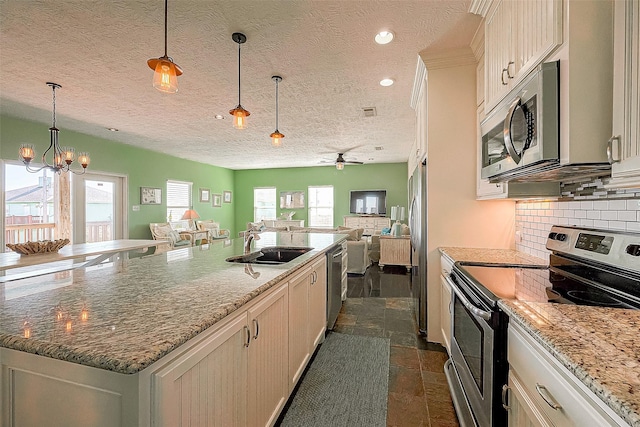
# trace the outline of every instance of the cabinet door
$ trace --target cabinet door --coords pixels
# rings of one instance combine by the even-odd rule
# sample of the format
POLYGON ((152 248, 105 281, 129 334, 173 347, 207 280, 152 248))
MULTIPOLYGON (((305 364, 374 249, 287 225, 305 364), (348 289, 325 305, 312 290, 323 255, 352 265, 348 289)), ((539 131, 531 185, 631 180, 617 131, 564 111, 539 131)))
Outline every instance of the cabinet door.
POLYGON ((514 4, 515 22, 517 22, 517 39, 514 82, 521 80, 562 43, 562 0, 529 0, 525 1, 518 1, 514 4))
POLYGON ((512 9, 515 2, 507 0, 499 0, 488 16, 485 22, 485 102, 486 110, 490 111, 509 90, 511 77, 515 76, 515 55, 514 51, 515 41, 515 35, 512 31, 513 17, 512 9))
POLYGON ((615 1, 615 19, 614 34, 615 38, 614 55, 614 87, 613 132, 615 139, 613 143, 613 157, 616 161, 612 166, 612 187, 640 187, 640 0, 615 1))
POLYGON ((351 217, 348 216, 344 217, 344 226, 347 227, 354 228, 358 228, 360 225, 360 218, 358 217, 351 217))
POLYGON ((246 313, 244 313, 231 321, 166 367, 152 375, 153 417, 153 425, 164 426, 216 425, 223 426, 233 425, 242 426, 247 425, 246 413, 247 405, 247 343, 248 333, 246 313))
POLYGON ((508 406, 507 413, 508 427, 551 427, 552 425, 544 415, 530 399, 526 391, 520 383, 513 371, 510 371, 508 379, 508 390, 505 394, 508 406))
POLYGON ((311 281, 313 280, 313 275, 308 269, 304 269, 304 271, 289 280, 288 294, 289 314, 289 366, 288 371, 289 385, 289 389, 292 390, 302 374, 307 363, 310 358, 311 342, 309 323, 310 321, 310 298, 309 294, 311 281))
POLYGON ((310 294, 309 299, 310 303, 309 312, 309 327, 311 343, 311 347, 310 351, 312 354, 317 345, 323 341, 327 323, 326 316, 327 290, 327 270, 326 259, 322 258, 313 265, 312 279, 310 283, 310 294))
POLYGON ((288 314, 288 291, 286 283, 280 286, 262 301, 248 310, 248 319, 251 332, 251 342, 249 348, 248 370, 250 373, 248 381, 248 403, 247 407, 249 416, 248 425, 255 426, 273 425, 288 396, 288 314))
POLYGON ((451 313, 450 309, 451 299, 451 288, 445 277, 441 275, 441 308, 440 306, 441 314, 441 330, 443 337, 443 342, 448 353, 450 353, 451 322, 451 313))

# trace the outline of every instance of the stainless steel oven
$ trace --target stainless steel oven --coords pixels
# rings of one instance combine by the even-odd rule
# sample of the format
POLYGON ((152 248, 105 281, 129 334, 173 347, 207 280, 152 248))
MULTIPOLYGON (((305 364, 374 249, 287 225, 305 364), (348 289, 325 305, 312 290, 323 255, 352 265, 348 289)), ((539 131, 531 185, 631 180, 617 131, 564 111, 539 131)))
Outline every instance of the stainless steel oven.
POLYGON ((508 366, 506 355, 508 318, 498 305, 501 299, 516 299, 525 301, 600 306, 611 308, 640 309, 640 234, 554 226, 548 236, 546 246, 551 252, 549 266, 528 266, 456 262, 448 279, 452 289, 451 355, 445 370, 461 426, 493 427, 506 425, 506 412, 501 401, 502 389, 507 382, 508 366))

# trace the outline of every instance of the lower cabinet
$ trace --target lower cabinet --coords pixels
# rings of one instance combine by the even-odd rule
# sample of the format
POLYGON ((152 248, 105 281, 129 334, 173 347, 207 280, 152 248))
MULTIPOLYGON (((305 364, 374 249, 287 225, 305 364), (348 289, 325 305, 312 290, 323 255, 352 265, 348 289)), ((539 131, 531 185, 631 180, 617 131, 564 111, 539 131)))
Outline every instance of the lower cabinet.
POLYGON ((288 380, 289 390, 293 390, 316 347, 324 338, 324 334, 326 327, 326 294, 327 290, 326 275, 326 260, 323 258, 312 265, 311 270, 306 270, 292 277, 289 281, 289 366, 288 380))
POLYGON ((452 290, 448 280, 449 275, 453 266, 453 261, 443 255, 441 257, 441 274, 440 278, 441 282, 440 318, 440 322, 443 344, 450 355, 451 329, 451 320, 452 316, 451 309, 451 304, 452 290))
POLYGON ((249 309, 235 317, 207 339, 152 375, 152 393, 154 397, 154 425, 171 426, 206 425, 273 425, 289 394, 287 383, 287 357, 288 337, 287 332, 288 290, 286 282, 249 309))
POLYGON ((508 348, 509 380, 503 391, 503 404, 508 412, 509 426, 600 426, 628 426, 625 422, 607 406, 589 389, 563 366, 529 334, 515 322, 511 321, 508 328, 508 348))

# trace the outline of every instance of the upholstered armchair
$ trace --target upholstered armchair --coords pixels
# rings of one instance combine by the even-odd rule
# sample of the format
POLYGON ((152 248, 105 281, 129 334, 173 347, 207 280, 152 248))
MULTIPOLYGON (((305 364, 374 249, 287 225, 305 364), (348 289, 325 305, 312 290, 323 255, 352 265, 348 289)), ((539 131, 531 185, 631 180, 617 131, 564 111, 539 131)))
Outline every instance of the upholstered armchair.
POLYGON ((225 239, 230 237, 230 230, 220 228, 220 224, 211 220, 201 220, 203 221, 198 221, 197 225, 199 230, 203 231, 207 231, 208 233, 209 240, 221 239, 225 239))
POLYGON ((181 235, 179 232, 174 230, 169 223, 150 223, 150 229, 154 240, 163 240, 167 241, 172 249, 176 247, 187 246, 191 246, 191 236, 185 234, 181 235))

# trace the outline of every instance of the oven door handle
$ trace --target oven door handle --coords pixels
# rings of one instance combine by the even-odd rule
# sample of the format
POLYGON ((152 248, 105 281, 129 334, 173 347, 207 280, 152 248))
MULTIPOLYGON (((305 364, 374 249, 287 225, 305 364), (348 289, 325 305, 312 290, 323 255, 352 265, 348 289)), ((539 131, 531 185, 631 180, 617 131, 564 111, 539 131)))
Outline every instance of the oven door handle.
POLYGON ((457 287, 454 283, 450 283, 452 289, 456 295, 467 309, 476 316, 488 321, 490 321, 493 313, 478 308, 471 304, 461 291, 457 287))

